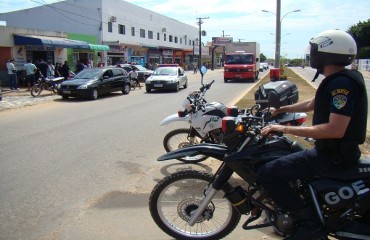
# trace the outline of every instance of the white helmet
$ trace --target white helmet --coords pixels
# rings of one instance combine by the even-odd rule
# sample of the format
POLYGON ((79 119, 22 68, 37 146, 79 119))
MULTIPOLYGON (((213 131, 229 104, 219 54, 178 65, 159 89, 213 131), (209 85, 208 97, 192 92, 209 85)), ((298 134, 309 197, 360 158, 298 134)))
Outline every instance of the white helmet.
POLYGON ((347 33, 343 31, 337 30, 328 30, 323 32, 322 32, 315 37, 310 40, 310 63, 311 67, 322 71, 322 68, 327 65, 331 65, 332 64, 342 66, 346 66, 352 63, 357 53, 357 48, 356 43, 352 36, 347 33))

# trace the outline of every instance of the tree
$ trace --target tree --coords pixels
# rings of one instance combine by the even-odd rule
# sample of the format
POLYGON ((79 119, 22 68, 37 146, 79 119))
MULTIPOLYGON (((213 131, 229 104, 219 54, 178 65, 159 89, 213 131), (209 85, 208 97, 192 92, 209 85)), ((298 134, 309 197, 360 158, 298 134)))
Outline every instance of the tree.
POLYGON ((262 52, 260 55, 260 62, 265 62, 267 58, 266 57, 262 52))
POLYGON ((357 24, 356 25, 352 25, 347 31, 348 33, 352 35, 356 42, 358 49, 358 53, 357 58, 370 58, 370 52, 368 48, 370 48, 370 41, 369 43, 370 35, 370 18, 369 20, 362 22, 361 21, 357 24))

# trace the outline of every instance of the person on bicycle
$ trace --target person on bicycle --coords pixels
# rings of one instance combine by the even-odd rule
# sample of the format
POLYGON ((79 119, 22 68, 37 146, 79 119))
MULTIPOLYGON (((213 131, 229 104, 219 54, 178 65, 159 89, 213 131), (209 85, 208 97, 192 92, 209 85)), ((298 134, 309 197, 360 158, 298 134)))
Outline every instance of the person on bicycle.
POLYGON ((368 102, 366 89, 363 77, 360 72, 344 68, 353 62, 357 53, 357 47, 355 41, 348 33, 338 30, 328 30, 319 34, 314 38, 310 40, 310 67, 317 69, 316 78, 320 73, 326 77, 319 86, 313 98, 296 104, 284 106, 278 109, 272 109, 272 115, 285 112, 304 112, 313 111, 312 126, 294 126, 272 125, 266 126, 262 131, 263 136, 273 131, 316 139, 314 148, 288 155, 267 163, 258 170, 258 180, 268 194, 277 205, 297 218, 297 231, 286 239, 308 240, 317 239, 325 235, 320 221, 313 208, 312 204, 304 202, 294 190, 289 186, 289 182, 299 179, 303 180, 314 176, 323 174, 335 168, 344 169, 349 168, 358 162, 361 154, 359 147, 365 140, 366 136, 368 102))
POLYGON ((138 73, 134 67, 131 72, 130 70, 130 72, 129 75, 131 80, 136 82, 137 86, 141 89, 140 83, 138 79, 138 73))

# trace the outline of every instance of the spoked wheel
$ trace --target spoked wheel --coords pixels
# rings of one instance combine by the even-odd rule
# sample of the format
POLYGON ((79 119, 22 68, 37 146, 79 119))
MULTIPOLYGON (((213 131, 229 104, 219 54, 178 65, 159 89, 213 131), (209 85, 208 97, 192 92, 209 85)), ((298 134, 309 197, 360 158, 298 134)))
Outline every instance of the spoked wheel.
POLYGON ((31 89, 31 95, 34 97, 39 96, 43 89, 43 85, 41 84, 35 84, 31 89))
POLYGON ((216 194, 194 226, 189 226, 188 222, 193 211, 197 209, 201 202, 205 191, 209 183, 212 179, 212 174, 194 170, 185 170, 169 175, 158 183, 154 188, 150 196, 149 205, 151 215, 156 224, 166 233, 176 239, 186 240, 195 239, 210 240, 223 238, 233 231, 238 224, 241 216, 224 196, 224 192, 220 191, 216 194))
MULTIPOLYGON (((169 132, 164 138, 163 143, 164 147, 167 152, 170 152, 177 149, 193 145, 200 144, 202 140, 198 137, 194 137, 192 141, 189 136, 190 129, 186 129, 184 128, 182 129, 176 129, 169 132)), ((181 157, 183 158, 178 158, 178 160, 188 163, 195 163, 203 161, 209 157, 201 154, 200 155, 181 157)))

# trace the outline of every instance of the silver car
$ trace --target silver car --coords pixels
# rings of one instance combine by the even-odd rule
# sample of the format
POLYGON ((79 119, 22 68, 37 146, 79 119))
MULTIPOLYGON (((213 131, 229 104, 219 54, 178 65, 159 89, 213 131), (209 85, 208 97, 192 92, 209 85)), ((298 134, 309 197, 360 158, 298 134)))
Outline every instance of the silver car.
POLYGON ((184 70, 182 67, 178 66, 166 66, 162 67, 158 67, 145 82, 146 91, 150 93, 153 89, 162 90, 172 90, 178 92, 180 87, 187 88, 188 84, 188 80, 184 70))

